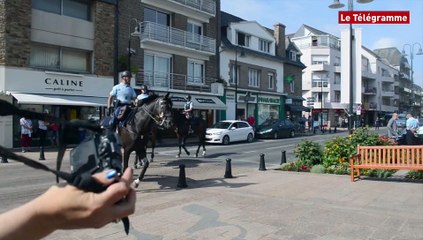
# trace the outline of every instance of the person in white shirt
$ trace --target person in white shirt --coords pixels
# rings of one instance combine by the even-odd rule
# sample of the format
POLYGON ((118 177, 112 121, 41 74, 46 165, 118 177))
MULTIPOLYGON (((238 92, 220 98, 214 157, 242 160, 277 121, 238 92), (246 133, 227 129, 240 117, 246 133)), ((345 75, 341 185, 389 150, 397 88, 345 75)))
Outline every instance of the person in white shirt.
POLYGON ((21 133, 21 142, 22 152, 26 152, 27 151, 31 144, 32 136, 31 137, 32 131, 32 121, 29 119, 25 119, 27 118, 23 117, 20 119, 21 133))

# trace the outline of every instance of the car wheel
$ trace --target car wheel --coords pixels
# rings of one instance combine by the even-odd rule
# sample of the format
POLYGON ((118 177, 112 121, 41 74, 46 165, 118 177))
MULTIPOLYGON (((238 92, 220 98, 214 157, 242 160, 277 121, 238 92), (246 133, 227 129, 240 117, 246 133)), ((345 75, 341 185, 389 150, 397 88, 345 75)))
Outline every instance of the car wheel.
POLYGON ((230 139, 229 136, 225 135, 222 140, 222 142, 224 145, 228 145, 230 143, 230 139))
POLYGON ((274 139, 278 139, 278 133, 276 131, 273 136, 274 139))
POLYGON ((247 142, 250 143, 253 141, 253 134, 251 133, 249 133, 247 137, 247 142))
POLYGON ((295 137, 295 131, 293 129, 290 134, 290 137, 295 137))

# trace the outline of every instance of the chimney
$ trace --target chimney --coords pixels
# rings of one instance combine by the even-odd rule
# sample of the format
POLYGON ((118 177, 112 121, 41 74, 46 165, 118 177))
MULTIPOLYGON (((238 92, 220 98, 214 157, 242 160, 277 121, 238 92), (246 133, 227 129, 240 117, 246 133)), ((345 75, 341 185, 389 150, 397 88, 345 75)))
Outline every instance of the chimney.
POLYGON ((279 56, 284 57, 286 56, 285 47, 285 30, 286 26, 281 23, 278 23, 274 25, 274 36, 276 40, 276 55, 279 56))

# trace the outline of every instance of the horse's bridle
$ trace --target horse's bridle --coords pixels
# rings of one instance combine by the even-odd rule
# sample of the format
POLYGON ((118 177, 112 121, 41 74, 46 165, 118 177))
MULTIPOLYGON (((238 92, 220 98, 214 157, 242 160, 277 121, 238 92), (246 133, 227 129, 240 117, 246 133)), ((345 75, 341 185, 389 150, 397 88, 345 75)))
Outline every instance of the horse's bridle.
MULTIPOLYGON (((165 117, 163 112, 159 113, 159 116, 157 118, 153 116, 153 115, 146 107, 146 105, 143 105, 142 108, 147 114, 158 126, 162 126, 163 125, 165 121, 165 117)), ((161 101, 162 101, 161 99, 157 99, 154 104, 153 106, 154 106, 160 102, 161 101)))

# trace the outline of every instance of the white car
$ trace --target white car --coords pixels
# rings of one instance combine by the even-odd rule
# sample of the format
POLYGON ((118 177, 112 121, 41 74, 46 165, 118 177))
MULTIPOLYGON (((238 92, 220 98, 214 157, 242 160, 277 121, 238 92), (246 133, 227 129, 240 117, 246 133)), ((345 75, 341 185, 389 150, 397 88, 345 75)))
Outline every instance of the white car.
POLYGON ((252 127, 248 123, 244 121, 232 120, 221 121, 216 123, 210 128, 206 129, 206 142, 211 143, 216 143, 229 144, 230 142, 243 141, 252 142, 254 138, 254 131, 252 127))

